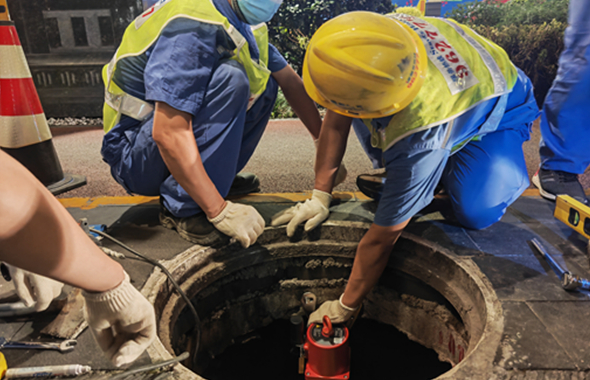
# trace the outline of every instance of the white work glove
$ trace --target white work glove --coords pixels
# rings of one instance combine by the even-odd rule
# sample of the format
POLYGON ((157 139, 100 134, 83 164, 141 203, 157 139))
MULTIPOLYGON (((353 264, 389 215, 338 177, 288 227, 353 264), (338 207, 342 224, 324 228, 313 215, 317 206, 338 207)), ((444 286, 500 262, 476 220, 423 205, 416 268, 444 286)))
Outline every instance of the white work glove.
POLYGON ((108 358, 118 367, 132 362, 140 356, 156 337, 156 325, 154 308, 149 302, 130 282, 129 276, 125 272, 125 278, 121 284, 109 291, 98 293, 82 292, 85 299, 85 316, 89 326, 97 342, 108 358))
POLYGON ((344 323, 349 320, 358 308, 352 308, 345 306, 342 302, 342 294, 339 300, 327 301, 322 304, 318 309, 311 314, 308 321, 308 325, 315 323, 323 323, 323 318, 326 314, 330 319, 333 324, 337 324, 344 323))
POLYGON ((4 264, 8 267, 17 294, 27 307, 34 306, 36 311, 39 312, 46 310, 54 299, 60 295, 64 284, 49 278, 26 271, 8 264, 4 264))
POLYGON ((305 231, 309 231, 313 229, 329 217, 329 208, 332 197, 329 193, 314 189, 312 193, 312 198, 307 200, 303 203, 299 203, 291 208, 282 211, 274 215, 271 222, 272 227, 284 224, 288 222, 287 229, 287 236, 292 237, 298 225, 307 220, 304 227, 305 231))
MULTIPOLYGON (((344 182, 347 176, 347 170, 344 164, 344 162, 341 162, 340 166, 339 166, 333 186, 334 187, 344 182)), ((314 140, 315 149, 317 154, 318 143, 319 145, 319 139, 314 140)), ((315 162, 314 164, 314 169, 315 167, 315 162)))
POLYGON ((219 215, 209 220, 219 231, 238 240, 245 249, 255 243, 257 239, 263 232, 265 225, 265 221, 255 208, 251 206, 226 201, 226 205, 219 215))

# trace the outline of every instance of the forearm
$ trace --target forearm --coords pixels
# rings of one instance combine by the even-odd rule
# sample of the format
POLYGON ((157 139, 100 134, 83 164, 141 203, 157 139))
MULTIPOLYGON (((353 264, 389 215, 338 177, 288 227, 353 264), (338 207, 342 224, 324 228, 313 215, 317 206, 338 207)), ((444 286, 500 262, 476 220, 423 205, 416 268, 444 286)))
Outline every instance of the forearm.
POLYGON ((300 120, 301 120, 312 136, 315 141, 319 138, 320 130, 322 121, 320 115, 316 106, 312 99, 307 95, 301 79, 293 70, 290 66, 286 66, 285 68, 276 73, 273 73, 273 76, 277 81, 287 101, 300 120))
POLYGON ((328 111, 326 115, 321 129, 319 143, 316 155, 315 174, 315 183, 314 188, 331 194, 336 174, 343 158, 347 143, 348 136, 352 119, 341 115, 328 111))
POLYGON ((121 265, 104 254, 83 231, 67 211, 51 193, 29 172, 22 165, 0 150, 0 193, 3 197, 0 201, 0 259, 20 268, 93 292, 105 291, 113 288, 122 282, 124 275, 121 265))
POLYGON ((189 116, 185 114, 181 117, 177 116, 179 112, 162 103, 157 103, 154 124, 153 135, 162 157, 171 174, 180 185, 202 209, 208 217, 212 218, 218 215, 225 206, 225 201, 218 191, 205 170, 194 136, 189 116))
POLYGON ((342 301, 345 305, 355 308, 359 306, 365 297, 377 283, 383 271, 387 265, 392 248, 404 229, 409 220, 398 225, 391 227, 383 227, 373 224, 359 243, 355 257, 352 270, 346 287, 342 301))

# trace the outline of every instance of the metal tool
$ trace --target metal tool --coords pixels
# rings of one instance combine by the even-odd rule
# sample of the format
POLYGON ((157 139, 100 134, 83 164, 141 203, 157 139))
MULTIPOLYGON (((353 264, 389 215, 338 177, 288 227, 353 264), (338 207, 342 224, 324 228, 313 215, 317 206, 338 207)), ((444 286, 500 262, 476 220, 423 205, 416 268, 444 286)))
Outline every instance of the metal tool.
POLYGON ((577 289, 590 290, 590 281, 586 279, 580 277, 562 268, 545 249, 541 243, 536 239, 532 239, 531 242, 546 260, 560 279, 562 283, 562 286, 565 290, 572 291, 577 289))
POLYGON ((62 352, 67 352, 73 350, 78 341, 72 339, 59 342, 28 342, 8 341, 4 338, 0 336, 0 349, 47 349, 56 350, 62 352))

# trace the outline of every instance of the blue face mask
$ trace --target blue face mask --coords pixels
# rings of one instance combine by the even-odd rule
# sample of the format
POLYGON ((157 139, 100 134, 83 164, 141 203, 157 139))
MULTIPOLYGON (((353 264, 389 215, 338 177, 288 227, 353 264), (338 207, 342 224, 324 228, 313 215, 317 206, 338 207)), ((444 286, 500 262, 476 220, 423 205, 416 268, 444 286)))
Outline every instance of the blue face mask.
POLYGON ((248 24, 252 25, 256 25, 261 23, 270 21, 278 9, 282 2, 282 0, 237 0, 239 8, 248 24))

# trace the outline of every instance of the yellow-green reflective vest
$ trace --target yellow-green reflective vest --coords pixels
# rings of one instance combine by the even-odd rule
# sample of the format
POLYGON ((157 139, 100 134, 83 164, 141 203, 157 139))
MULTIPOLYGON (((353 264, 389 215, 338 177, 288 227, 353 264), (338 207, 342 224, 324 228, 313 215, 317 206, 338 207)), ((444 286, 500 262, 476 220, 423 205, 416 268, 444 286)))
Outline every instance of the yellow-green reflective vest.
POLYGON ((143 54, 155 43, 166 26, 175 19, 182 18, 194 20, 205 23, 222 26, 237 48, 233 50, 232 58, 241 64, 245 69, 249 80, 250 90, 249 108, 256 101, 265 90, 270 74, 267 67, 268 61, 268 31, 265 23, 251 27, 260 52, 258 63, 252 59, 247 41, 214 6, 211 0, 168 0, 159 2, 139 16, 127 27, 123 37, 122 42, 110 63, 104 66, 102 74, 105 85, 105 101, 103 112, 104 132, 108 132, 117 124, 122 114, 140 120, 148 116, 154 108, 153 104, 126 93, 112 80, 118 62, 122 59, 143 54))
POLYGON ((400 140, 414 133, 451 121, 484 101, 509 93, 517 81, 517 71, 504 50, 492 42, 480 36, 468 28, 449 19, 435 18, 419 18, 404 14, 391 14, 387 16, 407 25, 416 32, 424 44, 428 55, 428 70, 422 87, 414 100, 403 110, 393 115, 387 127, 378 130, 373 127, 369 118, 363 120, 372 133, 372 145, 383 150, 388 149, 400 140))

